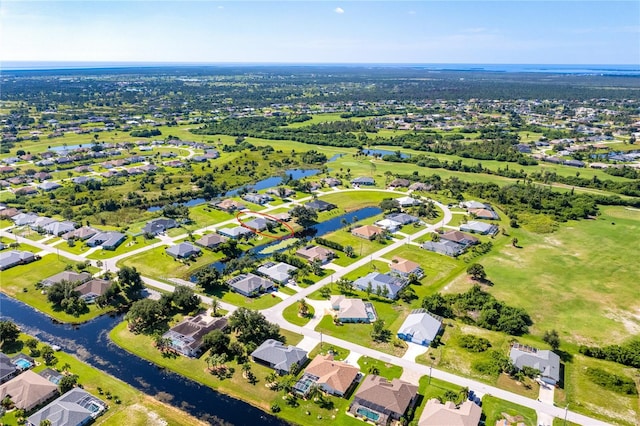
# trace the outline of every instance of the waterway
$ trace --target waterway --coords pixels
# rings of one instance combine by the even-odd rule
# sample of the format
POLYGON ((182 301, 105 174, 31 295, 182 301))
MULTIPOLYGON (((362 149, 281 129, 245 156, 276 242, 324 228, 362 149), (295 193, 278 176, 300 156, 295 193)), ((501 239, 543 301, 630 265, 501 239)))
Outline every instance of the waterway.
MULTIPOLYGON (((379 149, 365 149, 367 150, 363 150, 363 153, 368 156, 375 156, 382 157, 388 155, 396 155, 396 151, 385 150, 379 149)), ((400 158, 408 158, 411 156, 408 154, 400 152, 400 158)))
MULTIPOLYGON (((345 226, 342 220, 346 220, 349 223, 364 219, 366 219, 381 213, 383 211, 378 207, 365 207, 339 216, 311 226, 303 231, 296 233, 293 237, 309 240, 315 237, 322 237, 329 233, 339 230, 345 226)), ((274 252, 262 253, 267 248, 280 243, 280 240, 274 240, 274 241, 247 251, 242 253, 240 257, 248 255, 258 259, 263 259, 272 255, 274 252)), ((210 268, 214 268, 221 272, 223 271, 225 265, 224 261, 218 261, 209 265, 210 268)), ((191 282, 197 282, 196 274, 190 277, 191 282)), ((283 247, 280 251, 287 249, 289 247, 283 247)))
MULTIPOLYGON (((258 191, 276 186, 283 182, 283 176, 273 176, 257 182, 253 184, 233 189, 225 193, 223 197, 231 197, 236 196, 243 190, 247 190, 258 191)), ((289 169, 284 172, 285 175, 294 180, 300 179, 318 174, 321 171, 317 169, 289 169)))
POLYGON ((91 365, 115 377, 152 396, 164 395, 162 399, 198 418, 213 424, 220 424, 222 420, 228 424, 253 426, 260 425, 284 426, 289 424, 242 401, 229 397, 174 373, 158 367, 153 364, 127 352, 111 342, 108 336, 109 331, 122 320, 122 316, 102 316, 81 325, 66 325, 55 323, 48 317, 30 307, 3 294, 0 294, 0 319, 9 319, 18 324, 22 331, 37 337, 42 341, 60 346, 63 351, 74 355, 91 365))

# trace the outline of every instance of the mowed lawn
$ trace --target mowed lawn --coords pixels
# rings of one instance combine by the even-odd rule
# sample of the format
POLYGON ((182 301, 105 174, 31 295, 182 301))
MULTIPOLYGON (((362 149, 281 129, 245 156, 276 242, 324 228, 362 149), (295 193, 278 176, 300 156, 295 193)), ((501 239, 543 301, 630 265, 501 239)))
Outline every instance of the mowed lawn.
POLYGON ((142 275, 162 280, 170 278, 179 278, 187 280, 199 269, 216 261, 224 256, 220 253, 215 253, 205 249, 202 250, 202 256, 198 257, 196 261, 179 261, 165 253, 166 246, 161 246, 126 258, 118 262, 118 266, 131 266, 136 268, 142 275))
POLYGON ((366 207, 374 206, 378 206, 383 199, 390 198, 398 198, 404 196, 401 194, 376 190, 369 190, 363 188, 363 189, 343 191, 344 192, 329 193, 326 195, 321 195, 320 199, 327 202, 335 204, 340 208, 348 212, 366 207))
MULTIPOLYGON (((545 330, 557 329, 562 340, 577 344, 610 344, 623 341, 640 331, 640 292, 635 284, 640 276, 640 246, 633 237, 640 234, 640 211, 616 207, 602 207, 600 216, 593 220, 572 221, 561 225, 558 231, 550 234, 536 234, 520 229, 511 231, 511 236, 517 237, 522 248, 514 248, 508 243, 496 247, 479 261, 485 266, 488 277, 495 285, 487 289, 499 299, 511 305, 524 308, 531 316, 534 323, 530 330, 533 334, 542 335, 545 330)), ((449 289, 453 292, 463 291, 471 285, 465 276, 461 276, 449 289)))
MULTIPOLYGON (((46 294, 42 294, 41 290, 36 289, 36 284, 42 280, 65 270, 67 266, 76 264, 72 260, 53 254, 49 254, 36 261, 29 264, 16 266, 0 273, 0 290, 4 293, 21 301, 58 320, 62 322, 81 323, 109 311, 105 309, 99 309, 93 304, 88 305, 90 311, 77 317, 60 310, 56 310, 47 299, 46 294)), ((97 272, 98 268, 90 267, 86 270, 91 273, 97 272)))

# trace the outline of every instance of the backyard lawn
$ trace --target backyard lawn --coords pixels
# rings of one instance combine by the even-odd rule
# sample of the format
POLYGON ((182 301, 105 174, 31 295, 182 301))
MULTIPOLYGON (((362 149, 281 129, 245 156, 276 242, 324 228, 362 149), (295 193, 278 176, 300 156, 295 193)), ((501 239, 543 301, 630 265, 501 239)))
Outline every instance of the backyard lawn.
POLYGON ((503 418, 502 413, 505 413, 512 417, 519 416, 518 420, 528 426, 537 426, 537 415, 535 411, 529 408, 518 405, 486 394, 482 399, 483 409, 483 413, 486 417, 485 422, 488 425, 495 425, 497 421, 503 418))

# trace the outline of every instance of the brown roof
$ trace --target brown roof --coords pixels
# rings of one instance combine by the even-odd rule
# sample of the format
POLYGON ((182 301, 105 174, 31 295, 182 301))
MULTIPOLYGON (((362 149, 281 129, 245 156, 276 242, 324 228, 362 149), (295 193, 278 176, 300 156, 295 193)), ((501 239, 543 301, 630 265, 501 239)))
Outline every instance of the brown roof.
POLYGON ((215 208, 216 207, 223 210, 234 210, 238 209, 238 210, 246 208, 245 207, 245 205, 235 200, 231 199, 227 199, 215 204, 215 208))
POLYGON ((362 404, 363 401, 379 407, 383 407, 388 410, 401 416, 404 414, 412 400, 417 395, 418 386, 412 384, 395 378, 390 382, 385 378, 375 375, 368 375, 363 381, 355 396, 356 400, 361 404, 366 406, 366 404, 362 404))
POLYGON ((396 263, 391 262, 390 267, 392 269, 404 273, 410 273, 420 267, 418 263, 405 259, 396 256, 392 259, 396 261, 396 263))
POLYGON ((479 242, 477 238, 473 236, 456 230, 453 230, 442 234, 440 238, 446 240, 460 243, 465 240, 472 241, 475 243, 479 242))
POLYGON ((208 235, 203 235, 200 239, 195 242, 197 244, 206 247, 214 247, 227 241, 227 238, 218 234, 206 234, 208 235))
POLYGON ((359 372, 358 368, 340 361, 335 361, 332 355, 317 355, 311 362, 305 370, 305 373, 318 377, 316 383, 321 384, 325 383, 332 388, 342 393, 346 392, 356 378, 359 372))
POLYGON ((0 212, 0 217, 3 217, 10 218, 20 213, 20 212, 18 209, 14 208, 8 208, 1 211, 0 212))
POLYGON ((311 247, 308 247, 300 249, 296 252, 297 255, 313 261, 317 259, 323 261, 327 259, 331 258, 335 255, 334 252, 326 248, 319 246, 315 246, 311 247))
POLYGON ((112 282, 107 280, 99 279, 94 279, 82 284, 74 289, 82 295, 95 294, 99 296, 103 295, 112 284, 112 282))
POLYGON ((8 394, 17 407, 28 411, 56 394, 58 389, 56 385, 43 377, 30 370, 28 370, 4 384, 0 386, 0 400, 4 399, 8 394))
POLYGON ((98 233, 98 230, 87 226, 85 226, 76 229, 61 236, 64 239, 68 239, 74 237, 84 240, 89 238, 94 235, 98 233))
POLYGON ((383 232, 383 230, 382 229, 372 225, 365 225, 360 227, 359 227, 352 230, 352 234, 362 236, 367 238, 371 238, 383 232))
POLYGON ((470 401, 465 401, 458 409, 453 402, 449 401, 442 405, 437 399, 430 399, 427 403, 422 415, 421 416, 418 425, 421 426, 443 425, 450 426, 477 426, 481 418, 482 410, 478 405, 470 401))

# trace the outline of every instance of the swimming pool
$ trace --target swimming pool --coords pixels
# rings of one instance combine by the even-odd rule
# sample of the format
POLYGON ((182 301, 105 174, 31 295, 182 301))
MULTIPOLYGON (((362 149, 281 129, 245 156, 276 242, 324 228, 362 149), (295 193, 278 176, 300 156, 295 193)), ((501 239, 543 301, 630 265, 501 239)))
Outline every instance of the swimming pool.
POLYGON ((32 363, 25 359, 21 358, 15 361, 15 365, 22 369, 29 369, 32 365, 32 363))
POLYGON ((380 415, 381 414, 372 411, 367 408, 363 407, 358 407, 356 411, 356 413, 365 417, 375 422, 379 421, 380 415))

